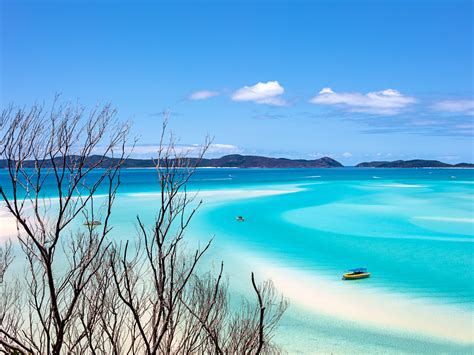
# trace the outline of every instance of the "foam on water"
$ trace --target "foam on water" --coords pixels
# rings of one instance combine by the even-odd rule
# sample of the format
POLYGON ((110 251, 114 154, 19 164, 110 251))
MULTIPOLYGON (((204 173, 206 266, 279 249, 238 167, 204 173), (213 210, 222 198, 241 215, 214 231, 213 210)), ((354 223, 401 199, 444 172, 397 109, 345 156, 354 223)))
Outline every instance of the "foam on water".
MULTIPOLYGON (((278 334, 277 340, 287 351, 307 353, 316 348, 327 352, 342 353, 361 351, 383 353, 404 351, 413 353, 428 352, 462 353, 472 351, 472 322, 474 302, 474 188, 473 170, 456 170, 457 179, 451 179, 453 172, 448 169, 348 169, 199 169, 189 188, 205 203, 192 222, 187 238, 191 247, 214 237, 214 244, 205 260, 207 264, 224 260, 234 293, 252 296, 248 281, 248 272, 256 271, 259 278, 272 277, 279 290, 291 299, 291 307, 282 322, 283 331, 278 334), (367 266, 374 277, 355 284, 341 284, 340 277, 347 268, 367 266), (361 304, 360 311, 351 313, 347 306, 352 301, 361 304), (235 223, 237 214, 245 217, 245 223, 235 223), (443 335, 443 323, 449 326, 443 335)), ((153 170, 139 169, 124 171, 112 218, 113 238, 124 239, 136 234, 136 214, 140 215, 147 224, 152 221, 160 202, 156 174, 153 170)))
POLYGON ((466 223, 473 224, 474 222, 474 218, 466 218, 450 217, 430 216, 416 216, 412 218, 423 220, 436 221, 448 222, 461 223, 466 223))

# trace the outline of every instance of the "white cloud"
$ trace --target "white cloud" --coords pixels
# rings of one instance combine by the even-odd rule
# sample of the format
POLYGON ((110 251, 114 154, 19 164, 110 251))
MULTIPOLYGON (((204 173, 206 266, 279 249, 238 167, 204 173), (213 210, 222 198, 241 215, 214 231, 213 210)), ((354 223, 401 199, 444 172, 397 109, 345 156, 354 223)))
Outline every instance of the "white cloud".
POLYGON ((344 152, 342 155, 343 157, 348 158, 352 157, 352 153, 348 152, 344 152))
MULTIPOLYGON (((242 153, 242 149, 234 145, 226 144, 214 143, 209 146, 206 152, 205 157, 219 157, 223 155, 232 154, 242 153)), ((135 158, 147 158, 156 157, 159 147, 158 145, 152 144, 145 144, 141 145, 137 145, 133 147, 132 157, 135 158)), ((194 156, 198 155, 201 151, 202 147, 200 144, 176 144, 175 147, 175 152, 178 154, 185 154, 190 156, 194 156)), ((131 149, 132 147, 127 147, 131 149)))
POLYGON ((203 100, 211 98, 219 95, 219 92, 215 91, 205 90, 201 90, 192 93, 188 96, 188 100, 203 100))
MULTIPOLYGON (((224 155, 241 153, 242 149, 234 145, 228 144, 212 143, 208 148, 204 156, 206 158, 212 158, 224 156, 224 155)), ((202 145, 198 144, 194 144, 190 145, 176 145, 175 148, 176 153, 180 154, 184 154, 188 156, 196 156, 200 154, 202 150, 202 145)))
POLYGON ((437 103, 433 105, 433 109, 437 111, 455 113, 465 114, 470 115, 474 115, 474 100, 445 100, 437 103))
POLYGON ((394 115, 400 113, 403 109, 416 102, 415 98, 403 95, 399 91, 391 89, 381 90, 383 91, 370 92, 366 94, 358 93, 336 93, 330 88, 323 88, 317 95, 310 100, 311 103, 322 105, 330 105, 341 106, 347 108, 352 112, 357 112, 381 115, 394 115))
POLYGON ((212 154, 223 154, 221 155, 228 154, 234 154, 241 153, 242 149, 234 145, 226 144, 221 144, 215 143, 217 144, 211 144, 208 149, 207 153, 212 154))
POLYGON ((269 81, 265 83, 259 82, 252 86, 245 86, 239 89, 232 94, 231 98, 235 101, 250 101, 261 104, 266 104, 270 105, 281 106, 286 105, 286 101, 280 96, 284 93, 284 88, 280 85, 278 81, 269 81))

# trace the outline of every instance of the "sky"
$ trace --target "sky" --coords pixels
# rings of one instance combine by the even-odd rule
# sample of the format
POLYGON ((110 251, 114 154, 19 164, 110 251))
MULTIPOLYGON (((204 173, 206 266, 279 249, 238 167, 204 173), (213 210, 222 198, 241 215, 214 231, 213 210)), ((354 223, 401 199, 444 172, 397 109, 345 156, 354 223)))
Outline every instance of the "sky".
POLYGON ((39 102, 48 105, 59 92, 62 100, 78 102, 87 107, 110 102, 117 108, 120 119, 132 121, 132 134, 140 139, 134 155, 146 158, 154 155, 164 111, 170 113, 170 126, 184 148, 202 143, 207 134, 214 139, 208 157, 235 153, 311 159, 327 155, 349 166, 362 161, 425 158, 451 162, 474 162, 473 5, 470 0, 300 1, 43 1, 1 0, 0 101, 2 108, 11 104, 23 107, 39 102))

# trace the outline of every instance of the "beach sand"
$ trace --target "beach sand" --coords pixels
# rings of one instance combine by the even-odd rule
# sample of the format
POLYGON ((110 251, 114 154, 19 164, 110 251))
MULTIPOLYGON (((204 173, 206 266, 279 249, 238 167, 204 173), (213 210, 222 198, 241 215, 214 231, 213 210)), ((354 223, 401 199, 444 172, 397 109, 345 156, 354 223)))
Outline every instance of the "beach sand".
POLYGON ((285 267, 256 260, 252 260, 252 264, 257 265, 259 274, 272 280, 276 288, 289 299, 291 303, 295 303, 318 314, 325 315, 381 329, 403 333, 416 334, 469 344, 474 342, 473 312, 460 307, 447 304, 438 304, 422 298, 409 298, 405 295, 364 287, 363 281, 343 281, 336 278, 332 280, 285 267))
MULTIPOLYGON (((202 200, 204 204, 225 203, 232 200, 245 199, 264 197, 282 194, 293 193, 304 190, 304 188, 288 185, 280 188, 276 186, 272 186, 272 189, 233 189, 211 190, 188 191, 189 198, 195 195, 197 201, 202 200)), ((131 197, 135 197, 145 201, 148 200, 155 200, 162 194, 158 193, 128 193, 127 195, 131 197)))
POLYGON ((5 205, 0 205, 0 244, 9 239, 16 239, 17 231, 17 226, 15 220, 6 209, 5 205))
MULTIPOLYGON (((474 337, 473 312, 464 308, 447 304, 437 304, 430 300, 412 297, 371 287, 364 287, 364 282, 342 282, 338 274, 334 279, 330 279, 280 265, 247 254, 247 250, 238 252, 234 247, 232 257, 239 253, 239 260, 245 260, 261 279, 271 278, 279 292, 289 299, 291 304, 297 305, 313 313, 385 331, 425 336, 472 345, 474 337)), ((205 205, 226 203, 231 200, 255 198, 297 192, 303 190, 301 187, 287 185, 280 187, 272 186, 272 189, 244 189, 200 190, 196 200, 202 199, 205 205)), ((16 236, 16 224, 5 209, 0 207, 0 241, 16 236)), ((133 203, 149 206, 151 201, 159 202, 160 193, 128 193, 121 196, 133 199, 133 203)))

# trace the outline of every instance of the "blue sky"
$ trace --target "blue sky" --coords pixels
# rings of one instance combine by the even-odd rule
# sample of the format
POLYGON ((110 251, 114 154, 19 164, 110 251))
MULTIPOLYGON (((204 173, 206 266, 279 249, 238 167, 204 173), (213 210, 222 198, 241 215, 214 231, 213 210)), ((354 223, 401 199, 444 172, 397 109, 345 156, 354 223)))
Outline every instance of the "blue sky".
POLYGON ((62 99, 78 101, 87 106, 110 101, 117 107, 121 118, 133 121, 133 134, 141 137, 136 155, 150 157, 160 129, 161 111, 171 111, 171 125, 184 146, 201 143, 207 133, 215 138, 209 155, 236 153, 307 158, 328 155, 348 165, 362 161, 382 159, 434 158, 450 162, 473 161, 474 104, 473 97, 473 6, 471 1, 448 0, 444 1, 328 1, 105 1, 31 2, 2 0, 1 5, 1 104, 28 105, 36 101, 50 103, 56 93, 62 93, 62 99))

